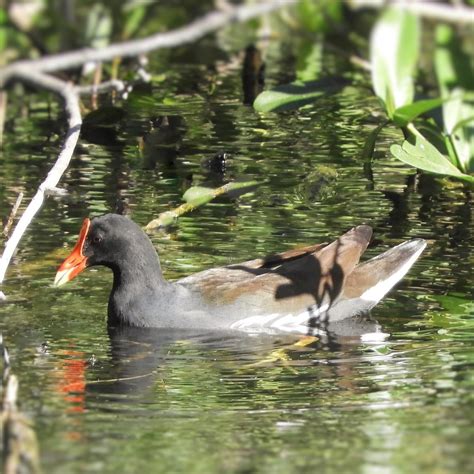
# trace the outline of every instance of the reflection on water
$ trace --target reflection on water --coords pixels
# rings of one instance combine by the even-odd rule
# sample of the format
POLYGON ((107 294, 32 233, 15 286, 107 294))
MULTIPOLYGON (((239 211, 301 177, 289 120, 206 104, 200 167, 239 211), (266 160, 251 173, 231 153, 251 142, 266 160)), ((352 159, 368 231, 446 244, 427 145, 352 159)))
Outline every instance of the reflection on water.
MULTIPOLYGON (((11 353, 15 373, 20 377, 22 409, 34 419, 40 440, 44 472, 271 472, 473 472, 474 388, 473 226, 471 193, 457 183, 444 184, 430 176, 417 177, 412 169, 386 158, 394 131, 383 131, 370 174, 357 159, 366 138, 374 126, 369 112, 373 104, 365 91, 351 89, 294 113, 256 115, 243 101, 242 71, 235 67, 216 77, 199 64, 166 63, 160 56, 156 68, 170 71, 164 83, 133 92, 104 131, 91 121, 62 184, 70 192, 66 200, 49 199, 22 243, 3 289, 10 301, 0 307, 0 324, 11 353), (68 252, 63 243, 72 246, 84 216, 109 212, 120 199, 140 225, 182 202, 180 197, 189 185, 218 185, 230 179, 251 179, 262 183, 253 194, 234 198, 224 197, 184 217, 166 234, 153 235, 167 278, 178 278, 209 267, 232 263, 334 238, 356 224, 367 223, 375 228, 375 245, 367 250, 367 259, 406 239, 420 237, 428 240, 428 249, 406 277, 367 320, 352 320, 330 327, 328 334, 315 338, 224 333, 194 333, 130 330, 107 333, 105 318, 111 276, 106 269, 89 270, 61 292, 51 287, 57 265, 68 252), (225 154, 225 166, 215 170, 207 163, 225 154), (321 169, 330 169, 330 179, 318 179, 321 169)), ((48 168, 59 147, 57 107, 44 102, 25 115, 9 117, 0 170, 0 215, 6 216, 20 190, 29 195, 48 168)), ((279 78, 288 76, 288 66, 272 48, 266 60, 266 80, 271 85, 279 78)))
MULTIPOLYGON (((320 339, 306 340, 288 336, 252 336, 236 333, 198 333, 136 329, 111 330, 108 335, 95 324, 95 337, 85 316, 86 321, 74 328, 62 328, 62 335, 49 334, 47 346, 35 347, 34 332, 18 342, 13 355, 19 367, 33 367, 24 371, 24 398, 37 423, 49 472, 90 471, 107 472, 122 469, 150 471, 160 461, 159 472, 195 470, 192 453, 197 456, 202 469, 218 472, 225 470, 256 469, 263 462, 267 472, 291 472, 301 465, 349 470, 353 464, 363 471, 374 465, 390 463, 396 470, 435 465, 461 473, 472 461, 468 442, 473 434, 468 415, 472 406, 472 366, 465 363, 466 350, 463 343, 441 340, 437 343, 426 334, 421 340, 404 335, 385 342, 364 343, 352 337, 358 321, 339 330, 352 336, 334 334, 326 342, 320 339)), ((375 323, 364 323, 363 330, 372 329, 375 323)))

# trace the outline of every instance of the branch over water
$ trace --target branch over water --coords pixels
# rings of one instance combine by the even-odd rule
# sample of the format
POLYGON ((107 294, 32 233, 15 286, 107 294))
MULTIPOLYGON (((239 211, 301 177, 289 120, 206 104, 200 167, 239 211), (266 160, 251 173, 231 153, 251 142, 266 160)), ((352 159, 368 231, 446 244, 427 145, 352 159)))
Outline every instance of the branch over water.
MULTIPOLYGON (((119 81, 112 81, 91 87, 77 86, 57 78, 48 73, 80 66, 88 62, 110 61, 117 57, 134 57, 157 49, 177 46, 190 43, 233 22, 242 22, 289 5, 295 4, 297 0, 274 0, 253 5, 227 8, 221 11, 214 11, 180 28, 163 33, 159 33, 145 38, 114 44, 102 49, 85 48, 70 52, 46 56, 39 59, 18 61, 0 69, 0 88, 4 87, 8 82, 17 81, 25 82, 39 88, 51 91, 62 97, 68 117, 68 128, 63 145, 57 160, 19 220, 10 238, 7 242, 0 263, 0 285, 3 281, 7 269, 21 238, 44 202, 45 196, 55 192, 59 181, 69 165, 79 138, 82 120, 78 95, 95 93, 113 88, 120 89, 124 85, 119 81)), ((0 298, 4 294, 0 292, 0 298)))

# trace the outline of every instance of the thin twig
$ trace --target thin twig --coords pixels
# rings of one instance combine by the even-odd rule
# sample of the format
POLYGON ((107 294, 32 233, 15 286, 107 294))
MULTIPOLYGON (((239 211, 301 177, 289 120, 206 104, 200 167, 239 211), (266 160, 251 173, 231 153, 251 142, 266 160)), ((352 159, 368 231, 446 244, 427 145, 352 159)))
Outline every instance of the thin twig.
POLYGON ((361 8, 380 8, 386 6, 393 6, 410 11, 423 17, 437 20, 462 24, 474 24, 474 8, 459 5, 455 6, 433 2, 417 1, 395 0, 391 1, 379 0, 347 0, 348 5, 352 8, 356 9, 361 8))
POLYGON ((110 80, 96 85, 76 86, 75 88, 76 92, 80 95, 84 95, 97 94, 112 91, 114 90, 119 92, 125 89, 125 83, 120 80, 110 80))
POLYGON ((11 211, 3 230, 3 236, 8 237, 10 229, 13 223, 15 217, 17 213, 22 200, 24 195, 23 192, 20 192, 17 197, 16 201, 11 211))
POLYGON ((202 17, 183 27, 163 33, 159 33, 145 38, 113 44, 101 49, 86 48, 66 53, 46 56, 35 60, 18 61, 0 70, 0 87, 22 70, 30 70, 48 72, 68 69, 82 65, 88 62, 110 61, 117 57, 133 57, 159 49, 164 48, 174 47, 193 42, 214 31, 233 22, 242 22, 283 7, 295 4, 297 0, 274 0, 268 2, 234 8, 228 11, 214 11, 202 17))
MULTIPOLYGON (((186 26, 164 33, 159 33, 146 38, 111 45, 102 49, 94 49, 88 48, 44 57, 39 59, 19 61, 0 69, 0 88, 5 86, 9 80, 16 79, 56 93, 64 99, 66 112, 69 114, 67 135, 57 160, 18 222, 10 238, 7 242, 0 263, 0 284, 3 282, 8 265, 21 238, 34 217, 39 210, 48 192, 54 189, 68 166, 78 140, 82 121, 78 96, 85 91, 89 93, 95 90, 75 86, 45 73, 76 67, 88 62, 110 61, 119 56, 124 57, 138 56, 160 48, 173 47, 193 42, 214 31, 233 22, 242 22, 283 7, 295 4, 297 0, 275 0, 253 5, 236 7, 223 11, 214 11, 198 19, 186 26)), ((0 297, 5 296, 0 291, 0 297)))
POLYGON ((65 104, 65 109, 69 116, 68 121, 68 129, 62 149, 57 160, 45 179, 38 188, 38 190, 18 222, 10 238, 7 242, 2 256, 0 259, 0 283, 2 283, 8 266, 16 248, 21 238, 34 217, 41 207, 45 198, 45 194, 48 190, 56 187, 60 179, 67 168, 71 159, 78 140, 82 121, 81 116, 78 96, 73 85, 67 83, 51 76, 29 70, 28 74, 17 71, 17 78, 21 80, 54 92, 63 97, 65 104))

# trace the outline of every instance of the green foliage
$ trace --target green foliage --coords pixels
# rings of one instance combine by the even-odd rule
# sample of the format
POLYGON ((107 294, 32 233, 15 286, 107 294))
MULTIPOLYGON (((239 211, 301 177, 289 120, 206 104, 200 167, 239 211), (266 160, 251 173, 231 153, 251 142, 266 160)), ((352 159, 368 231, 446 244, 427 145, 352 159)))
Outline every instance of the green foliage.
POLYGON ((447 25, 439 25, 436 29, 436 45, 435 60, 436 72, 441 91, 443 95, 456 88, 460 88, 466 90, 472 90, 474 86, 472 81, 474 72, 473 67, 473 59, 463 51, 461 39, 457 36, 451 27, 447 25))
POLYGON ((193 186, 186 191, 183 196, 183 200, 187 203, 197 207, 207 203, 208 202, 221 195, 236 191, 240 194, 244 194, 254 189, 259 183, 252 181, 246 182, 230 182, 218 188, 212 188, 200 186, 193 186))
POLYGON ((402 9, 394 8, 389 8, 383 14, 376 24, 371 35, 370 48, 372 71, 372 82, 376 95, 383 101, 389 117, 393 119, 397 108, 411 104, 414 97, 414 77, 418 60, 421 30, 418 17, 402 9))
POLYGON ((214 199, 214 189, 206 187, 198 186, 193 186, 188 189, 183 195, 183 200, 189 204, 191 204, 197 207, 205 204, 213 199, 214 199))
POLYGON ((402 127, 406 126, 419 116, 440 106, 444 103, 443 99, 438 98, 434 99, 430 99, 422 100, 397 108, 394 113, 393 117, 393 121, 398 125, 402 127))
POLYGON ((319 41, 313 44, 309 43, 304 44, 301 50, 301 54, 298 54, 296 75, 298 81, 303 82, 313 81, 317 79, 321 72, 323 52, 323 43, 319 41))
POLYGON ((314 32, 324 32, 329 30, 333 24, 337 24, 341 22, 342 18, 342 2, 331 0, 321 0, 317 1, 311 0, 300 0, 297 6, 298 21, 305 29, 314 32))
POLYGON ((146 16, 146 9, 144 4, 138 3, 124 6, 125 20, 123 28, 122 37, 123 39, 127 39, 131 38, 135 34, 136 34, 141 24, 146 16))
POLYGON ((110 42, 112 30, 112 19, 109 10, 101 4, 97 3, 91 9, 87 17, 84 41, 86 45, 99 49, 107 46, 110 42))
POLYGON ((193 211, 197 208, 206 204, 219 196, 226 194, 234 197, 242 195, 253 191, 260 184, 256 181, 236 182, 230 182, 218 188, 212 188, 201 186, 193 186, 186 191, 183 196, 185 203, 172 210, 163 212, 155 219, 149 222, 145 227, 145 232, 151 232, 157 229, 166 227, 174 223, 181 216, 193 211))
MULTIPOLYGON (((472 102, 467 101, 465 91, 472 87, 473 68, 469 57, 462 51, 459 41, 450 27, 443 25, 439 26, 436 33, 437 45, 435 56, 435 63, 441 94, 441 98, 427 99, 414 102, 414 78, 419 55, 421 30, 418 18, 402 9, 389 8, 380 17, 373 30, 370 43, 371 49, 372 80, 374 91, 384 104, 388 117, 398 126, 404 128, 409 138, 401 145, 392 145, 391 152, 397 158, 406 163, 423 170, 473 182, 474 179, 465 173, 474 168, 474 131, 472 125, 474 117, 474 106, 472 102), (435 127, 431 129, 436 146, 427 139, 414 127, 413 122, 422 115, 440 106, 443 106, 444 134, 435 127)), ((365 156, 373 152, 376 137, 380 129, 376 128, 369 138, 364 149, 365 156)))
POLYGON ((279 86, 271 90, 265 91, 258 95, 253 105, 256 110, 260 112, 272 112, 288 110, 292 110, 312 102, 319 98, 328 94, 333 94, 340 91, 344 86, 348 84, 348 81, 342 79, 328 78, 323 78, 319 80, 307 82, 296 82, 279 86))
POLYGON ((453 159, 463 171, 474 171, 474 103, 472 95, 468 98, 468 92, 474 89, 473 79, 474 73, 473 60, 461 49, 461 42, 450 26, 444 25, 439 25, 436 31, 435 67, 442 96, 451 99, 444 102, 443 109, 444 128, 446 135, 447 147, 453 159))
POLYGON ((465 180, 474 184, 474 177, 464 174, 450 162, 448 158, 440 153, 431 143, 424 138, 421 134, 417 133, 414 139, 414 143, 406 139, 402 145, 392 145, 390 149, 392 154, 400 160, 410 165, 432 173, 440 174, 465 180))
POLYGON ((1 7, 0 8, 0 51, 2 51, 6 48, 7 44, 7 34, 6 30, 7 14, 5 8, 1 7))
POLYGON ((301 203, 310 206, 317 204, 336 194, 336 190, 335 187, 337 183, 338 174, 336 169, 323 165, 316 165, 313 172, 306 176, 300 185, 296 189, 295 193, 301 203))

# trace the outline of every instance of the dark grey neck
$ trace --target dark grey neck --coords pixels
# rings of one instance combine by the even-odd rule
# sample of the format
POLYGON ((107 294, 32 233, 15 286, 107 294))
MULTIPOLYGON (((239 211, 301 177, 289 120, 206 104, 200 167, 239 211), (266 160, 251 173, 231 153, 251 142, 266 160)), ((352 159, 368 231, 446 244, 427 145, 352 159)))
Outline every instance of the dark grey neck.
POLYGON ((108 315, 108 323, 112 326, 122 325, 143 326, 152 326, 154 319, 158 317, 160 303, 168 294, 174 285, 166 281, 163 276, 158 256, 150 241, 146 237, 121 253, 118 261, 107 265, 112 269, 114 276, 112 291, 109 298, 108 315))

